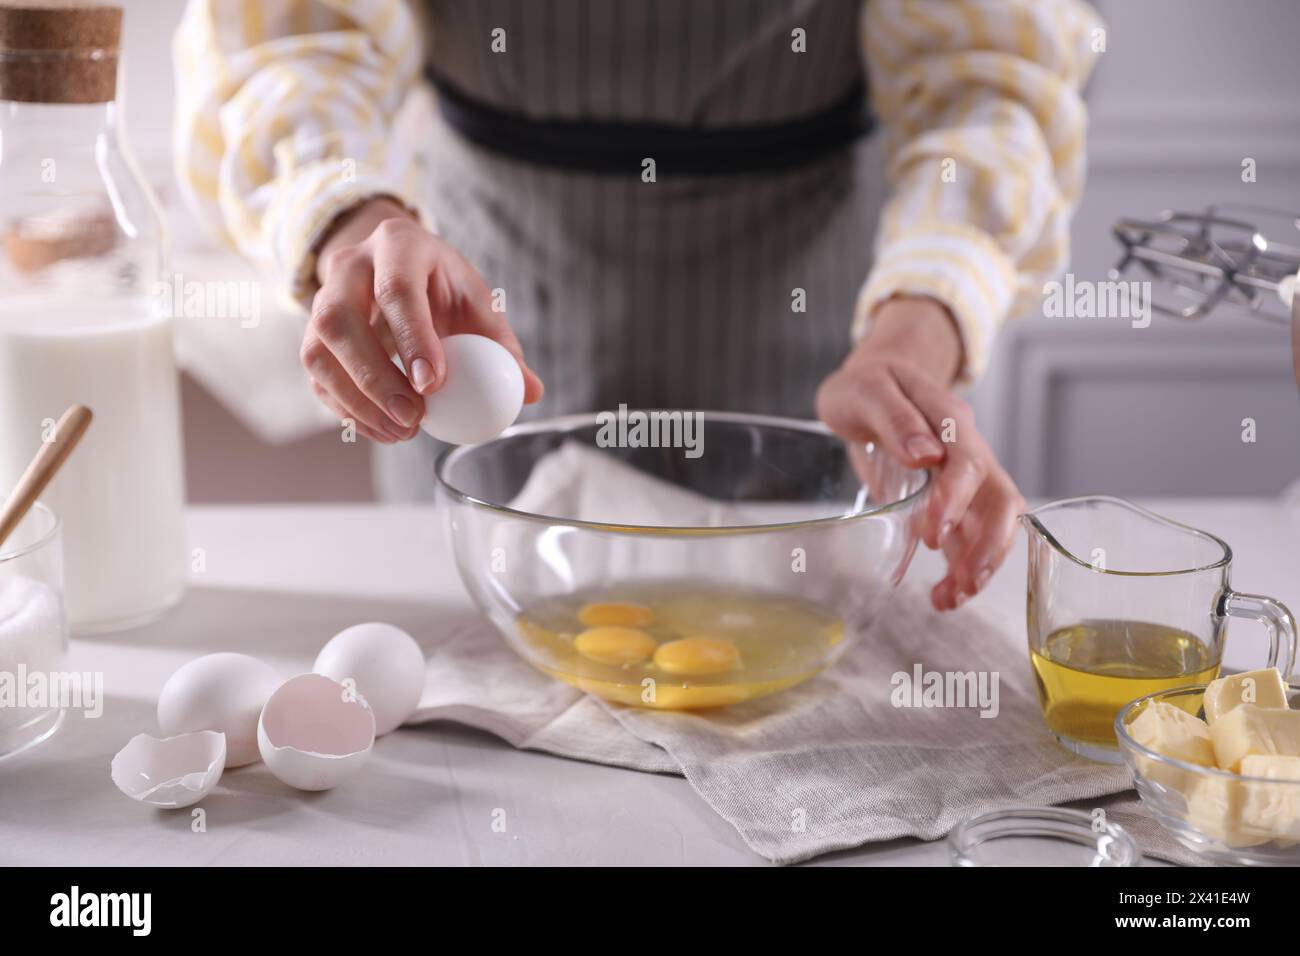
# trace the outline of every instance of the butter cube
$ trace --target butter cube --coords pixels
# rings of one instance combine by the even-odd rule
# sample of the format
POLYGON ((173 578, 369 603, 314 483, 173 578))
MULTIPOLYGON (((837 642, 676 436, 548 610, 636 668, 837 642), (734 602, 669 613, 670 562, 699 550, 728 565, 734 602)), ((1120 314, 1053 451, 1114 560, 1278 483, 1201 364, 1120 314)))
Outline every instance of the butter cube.
POLYGON ((1249 847, 1267 842, 1272 837, 1266 832, 1260 832, 1246 820, 1244 810, 1248 792, 1246 782, 1219 774, 1202 774, 1192 783, 1187 802, 1188 806, 1187 821, 1203 834, 1230 847, 1249 847))
MULTIPOLYGON (((1215 767, 1215 753, 1209 730, 1204 722, 1175 705, 1160 701, 1155 701, 1148 704, 1128 726, 1128 732, 1135 741, 1163 756, 1206 767, 1215 767)), ((1146 758, 1138 758, 1138 769, 1145 777, 1170 789, 1186 793, 1191 783, 1189 772, 1146 758)))
POLYGON ((1242 703, 1250 703, 1263 708, 1288 709, 1287 689, 1277 668, 1267 668, 1219 678, 1209 683, 1203 697, 1203 705, 1207 724, 1212 725, 1219 719, 1242 703))
POLYGON ((1244 781, 1245 793, 1241 811, 1242 824, 1252 831, 1285 841, 1300 840, 1300 756, 1246 756, 1240 764, 1243 776, 1295 782, 1274 784, 1244 781))
POLYGON ((1264 708, 1251 704, 1240 704, 1222 716, 1209 729, 1217 763, 1220 768, 1239 774, 1242 758, 1253 755, 1300 756, 1300 711, 1264 708))

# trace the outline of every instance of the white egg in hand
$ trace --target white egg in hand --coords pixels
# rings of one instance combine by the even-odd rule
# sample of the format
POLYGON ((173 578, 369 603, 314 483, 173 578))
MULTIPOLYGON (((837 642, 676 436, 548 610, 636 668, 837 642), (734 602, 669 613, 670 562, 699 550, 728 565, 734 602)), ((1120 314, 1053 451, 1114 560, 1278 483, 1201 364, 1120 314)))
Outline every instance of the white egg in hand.
POLYGON ((515 421, 523 405, 524 387, 523 376, 516 359, 506 348, 490 338, 473 334, 458 334, 441 339, 447 364, 444 384, 433 394, 425 396, 426 414, 421 426, 430 435, 449 444, 474 444, 495 438, 515 421))
POLYGON ((162 733, 169 737, 193 732, 212 731, 225 734, 226 739, 225 766, 232 768, 255 762, 258 758, 257 727, 262 708, 281 682, 272 667, 257 659, 243 654, 224 652, 207 655, 188 662, 176 671, 164 685, 157 704, 157 718, 162 733))
POLYGON ((314 672, 345 684, 352 681, 357 693, 366 700, 374 714, 376 735, 383 735, 400 726, 418 706, 425 682, 425 659, 420 647, 408 633, 390 624, 371 622, 353 626, 339 633, 322 648, 313 666, 314 672))

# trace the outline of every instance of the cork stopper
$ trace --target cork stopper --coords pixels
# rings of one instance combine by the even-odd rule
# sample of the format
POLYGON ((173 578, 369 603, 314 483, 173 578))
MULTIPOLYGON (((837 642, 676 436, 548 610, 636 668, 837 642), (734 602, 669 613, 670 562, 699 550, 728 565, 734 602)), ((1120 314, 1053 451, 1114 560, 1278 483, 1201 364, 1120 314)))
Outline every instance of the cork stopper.
POLYGON ((0 0, 0 100, 35 103, 103 103, 115 99, 122 16, 121 7, 91 3, 86 0, 0 0))

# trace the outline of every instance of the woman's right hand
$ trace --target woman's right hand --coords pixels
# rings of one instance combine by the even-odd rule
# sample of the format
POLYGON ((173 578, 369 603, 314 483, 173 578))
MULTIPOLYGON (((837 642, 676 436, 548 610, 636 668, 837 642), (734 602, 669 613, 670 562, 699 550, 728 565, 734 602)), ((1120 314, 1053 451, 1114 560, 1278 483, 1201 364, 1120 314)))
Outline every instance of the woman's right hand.
POLYGON ((524 375, 526 404, 538 401, 544 390, 540 379, 528 368, 520 345, 503 313, 493 310, 491 292, 477 271, 453 248, 425 229, 398 203, 384 198, 370 200, 340 218, 319 251, 316 274, 319 284, 299 355, 320 401, 342 420, 353 419, 359 432, 385 445, 414 437, 424 414, 424 396, 436 392, 445 380, 446 368, 440 337, 468 332, 492 338, 514 354, 524 375), (398 355, 407 375, 391 361, 398 355))

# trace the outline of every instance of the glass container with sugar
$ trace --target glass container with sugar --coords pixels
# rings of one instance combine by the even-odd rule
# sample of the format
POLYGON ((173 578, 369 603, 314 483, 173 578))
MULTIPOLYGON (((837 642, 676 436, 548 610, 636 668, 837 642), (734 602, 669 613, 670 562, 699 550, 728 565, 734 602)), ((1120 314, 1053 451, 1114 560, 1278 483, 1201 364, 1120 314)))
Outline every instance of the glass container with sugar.
POLYGON ((77 702, 65 699, 66 691, 73 689, 64 670, 67 647, 67 629, 62 600, 63 569, 60 526, 56 514, 38 502, 0 545, 0 758, 16 754, 52 735, 60 727, 65 707, 77 702))

